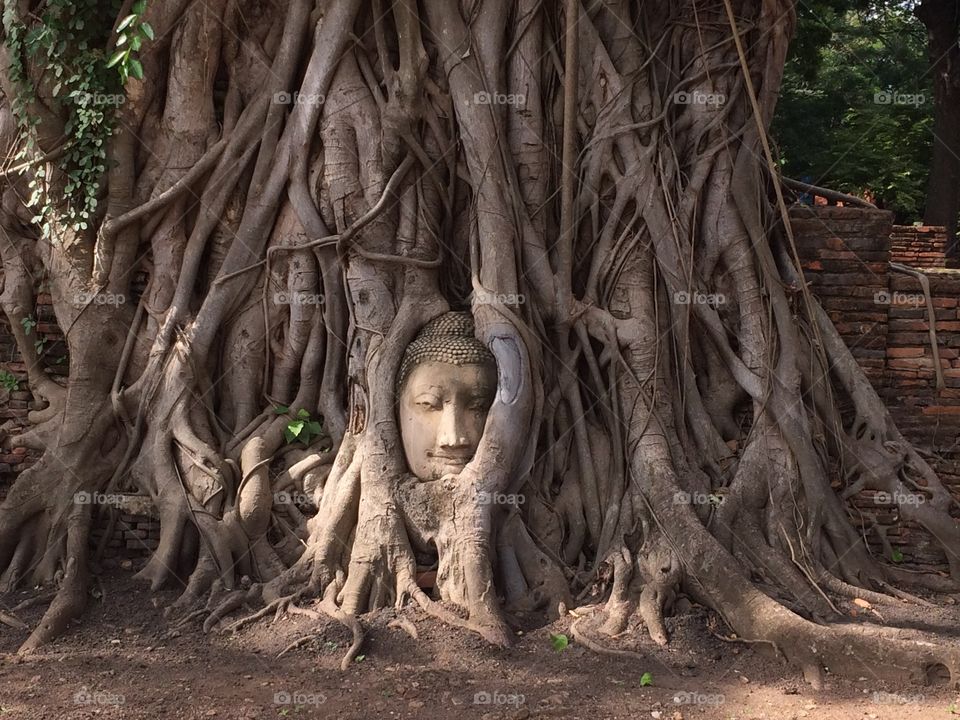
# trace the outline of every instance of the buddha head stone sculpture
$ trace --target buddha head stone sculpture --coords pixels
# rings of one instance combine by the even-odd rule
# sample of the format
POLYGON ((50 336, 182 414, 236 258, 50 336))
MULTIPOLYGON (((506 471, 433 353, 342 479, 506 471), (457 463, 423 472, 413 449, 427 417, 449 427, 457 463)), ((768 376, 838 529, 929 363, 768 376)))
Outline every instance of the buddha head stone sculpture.
POLYGON ((427 323, 407 348, 403 357, 397 379, 400 428, 404 451, 410 471, 421 480, 434 480, 450 474, 459 474, 475 454, 483 433, 486 417, 496 392, 497 370, 494 356, 474 335, 474 321, 468 312, 448 312, 427 323))

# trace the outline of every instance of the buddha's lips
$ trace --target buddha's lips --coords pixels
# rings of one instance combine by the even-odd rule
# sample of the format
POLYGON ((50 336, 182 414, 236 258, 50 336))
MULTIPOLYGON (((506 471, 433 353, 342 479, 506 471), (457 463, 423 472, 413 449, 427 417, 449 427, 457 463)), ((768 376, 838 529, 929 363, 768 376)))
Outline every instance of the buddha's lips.
POLYGON ((449 464, 455 464, 466 465, 472 458, 472 454, 468 456, 460 455, 458 456, 441 454, 428 452, 427 454, 430 458, 447 462, 449 464))

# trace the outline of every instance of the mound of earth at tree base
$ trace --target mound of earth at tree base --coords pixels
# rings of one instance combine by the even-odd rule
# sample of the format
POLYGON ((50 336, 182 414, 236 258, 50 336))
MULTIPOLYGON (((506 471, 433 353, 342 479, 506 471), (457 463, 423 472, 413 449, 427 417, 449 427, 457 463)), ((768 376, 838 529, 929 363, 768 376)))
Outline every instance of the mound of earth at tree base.
MULTIPOLYGON (((112 571, 104 580, 114 589, 92 605, 88 617, 42 651, 26 657, 14 654, 24 634, 5 627, 0 632, 0 707, 4 718, 81 720, 86 718, 263 720, 270 718, 427 718, 442 720, 549 718, 699 720, 789 720, 825 718, 840 720, 924 720, 948 716, 957 694, 944 687, 892 686, 876 680, 866 665, 857 680, 828 677, 824 690, 814 691, 785 664, 771 660, 754 646, 719 639, 729 633, 710 610, 695 605, 667 620, 672 639, 669 648, 659 647, 642 633, 609 641, 610 646, 640 654, 628 659, 597 654, 573 639, 562 652, 555 649, 550 635, 571 635, 572 617, 551 622, 529 617, 514 647, 497 650, 472 633, 447 626, 413 609, 403 614, 417 629, 418 641, 391 623, 395 613, 384 609, 364 619, 368 630, 360 661, 341 672, 340 659, 352 637, 340 624, 297 616, 250 625, 235 634, 216 632, 204 637, 188 632, 171 635, 159 606, 144 602, 130 571, 112 571), (283 649, 304 636, 311 640, 277 659, 283 649)), ((960 615, 954 606, 946 606, 927 617, 931 625, 957 628, 960 615)), ((171 592, 159 593, 158 604, 172 599, 171 592)), ((36 622, 39 609, 24 616, 36 622)))

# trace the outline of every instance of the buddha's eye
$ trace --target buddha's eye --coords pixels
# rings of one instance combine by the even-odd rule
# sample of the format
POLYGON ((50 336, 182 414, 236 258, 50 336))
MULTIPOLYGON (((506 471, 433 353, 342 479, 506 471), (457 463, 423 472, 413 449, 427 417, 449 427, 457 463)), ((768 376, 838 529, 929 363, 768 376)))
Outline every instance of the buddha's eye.
POLYGON ((420 409, 425 410, 438 411, 442 409, 442 402, 439 397, 426 395, 418 397, 415 403, 420 409))

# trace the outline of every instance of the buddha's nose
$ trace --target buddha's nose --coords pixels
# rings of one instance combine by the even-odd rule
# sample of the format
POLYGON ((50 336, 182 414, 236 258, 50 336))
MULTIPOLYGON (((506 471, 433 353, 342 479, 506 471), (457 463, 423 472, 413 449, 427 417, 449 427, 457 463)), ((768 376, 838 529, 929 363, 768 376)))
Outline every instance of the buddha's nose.
POLYGON ((439 447, 456 449, 469 448, 470 442, 463 419, 463 413, 453 402, 444 406, 442 414, 438 436, 439 447))

